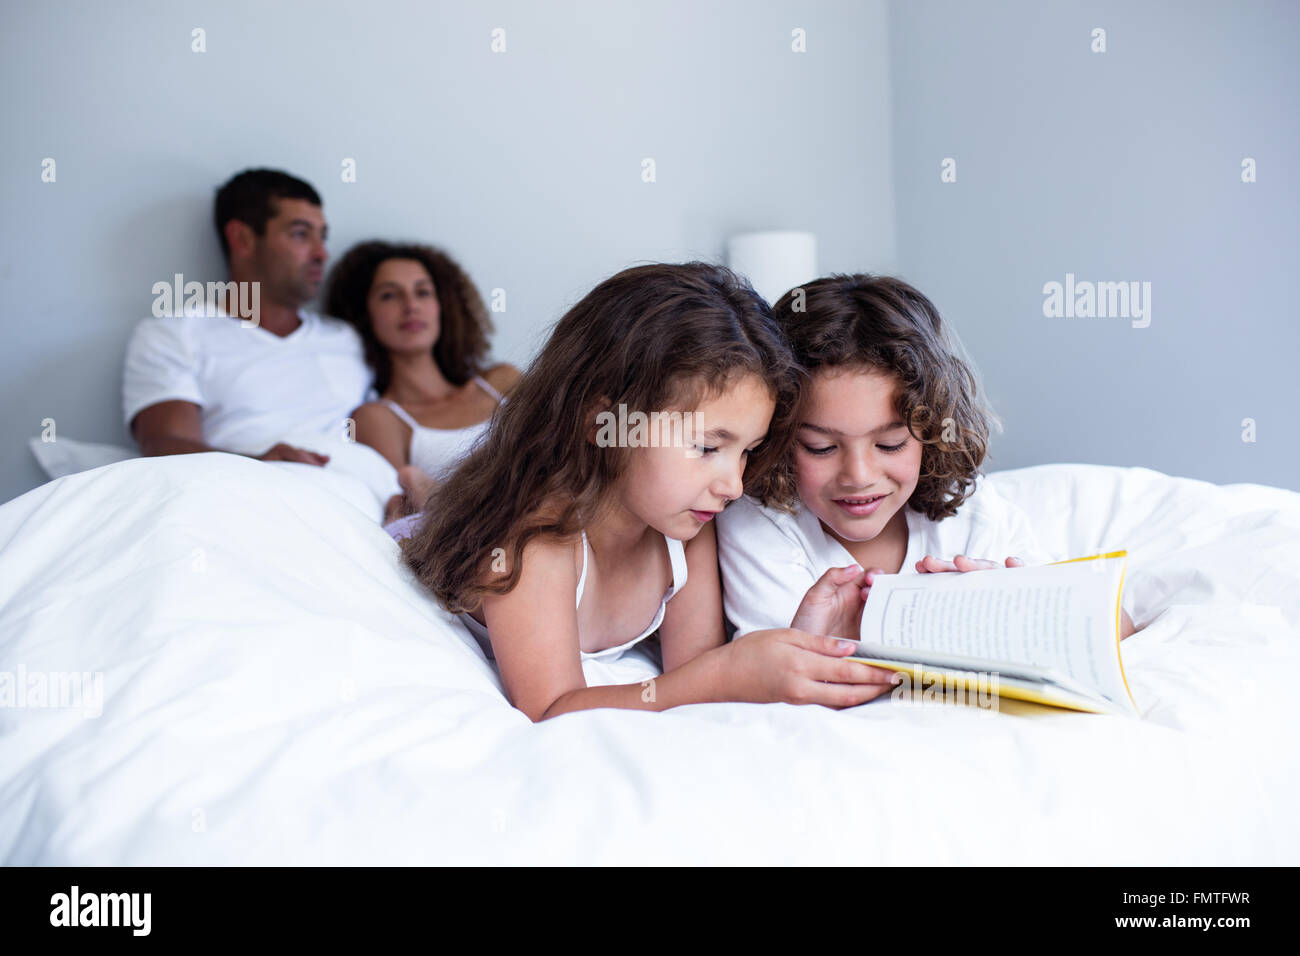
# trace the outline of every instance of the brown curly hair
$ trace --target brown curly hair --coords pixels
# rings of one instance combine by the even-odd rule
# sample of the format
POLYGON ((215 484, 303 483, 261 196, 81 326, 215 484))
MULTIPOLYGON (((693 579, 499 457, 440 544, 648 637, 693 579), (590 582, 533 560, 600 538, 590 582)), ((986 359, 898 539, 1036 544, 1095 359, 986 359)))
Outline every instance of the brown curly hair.
MULTIPOLYGON (((958 347, 931 300, 899 278, 861 274, 833 274, 789 291, 774 305, 774 313, 804 371, 810 376, 821 369, 856 367, 891 375, 899 384, 896 412, 923 447, 918 485, 906 504, 935 521, 953 515, 974 489, 976 477, 987 454, 990 428, 1001 424, 980 394, 979 379, 972 365, 957 355, 958 347), (946 430, 954 440, 943 441, 946 430)), ((779 468, 793 483, 793 448, 779 468)))
POLYGON ((418 579, 450 612, 475 611, 487 595, 507 594, 518 582, 524 547, 538 535, 572 536, 600 515, 631 454, 627 448, 603 447, 588 440, 602 401, 635 409, 689 409, 727 389, 737 376, 754 374, 765 383, 776 404, 766 437, 749 457, 744 477, 745 492, 766 501, 793 495, 772 468, 788 454, 801 375, 769 306, 742 277, 719 265, 694 263, 633 266, 603 281, 558 321, 544 347, 495 414, 485 438, 425 503, 426 518, 415 535, 402 543, 404 560, 418 579), (488 574, 495 549, 508 556, 505 573, 488 574))
POLYGON ((375 275, 384 262, 394 259, 409 259, 421 262, 432 280, 440 311, 440 333, 433 347, 433 357, 442 373, 452 384, 461 385, 480 372, 489 347, 489 340, 493 327, 480 293, 461 267, 443 251, 427 245, 372 240, 354 245, 332 269, 324 299, 325 313, 347 321, 357 329, 364 343, 366 360, 375 373, 374 388, 382 396, 390 384, 392 369, 389 353, 375 335, 366 304, 375 275))

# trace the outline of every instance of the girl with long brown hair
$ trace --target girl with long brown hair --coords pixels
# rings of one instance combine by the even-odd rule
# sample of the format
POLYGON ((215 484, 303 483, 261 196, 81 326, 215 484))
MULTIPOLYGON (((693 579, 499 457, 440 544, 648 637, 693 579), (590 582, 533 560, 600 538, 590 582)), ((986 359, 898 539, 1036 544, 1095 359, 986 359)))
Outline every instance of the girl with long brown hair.
POLYGON ((784 701, 849 707, 888 691, 889 673, 844 660, 852 646, 820 636, 828 625, 822 608, 836 604, 836 594, 859 601, 855 572, 829 571, 809 593, 809 608, 795 623, 725 644, 713 517, 745 491, 767 502, 790 496, 774 466, 785 454, 801 375, 767 305, 742 278, 717 265, 690 263, 632 267, 602 282, 559 321, 548 342, 497 413, 486 439, 429 499, 422 528, 402 544, 407 564, 444 607, 458 614, 497 664, 510 702, 534 720, 597 706, 657 710, 695 701, 784 701), (622 654, 658 630, 664 674, 652 683, 588 687, 582 662, 622 654))

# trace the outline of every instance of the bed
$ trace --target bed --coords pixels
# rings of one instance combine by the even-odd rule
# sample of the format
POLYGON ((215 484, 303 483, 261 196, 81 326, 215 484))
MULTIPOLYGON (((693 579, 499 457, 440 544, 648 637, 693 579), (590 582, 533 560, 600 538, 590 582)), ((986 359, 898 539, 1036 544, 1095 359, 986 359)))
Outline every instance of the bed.
MULTIPOLYGON (((467 631, 420 590, 399 562, 397 546, 376 523, 375 498, 356 478, 299 465, 212 454, 126 461, 58 479, 0 507, 0 673, 47 681, 47 697, 0 706, 0 861, 10 865, 325 864, 1300 864, 1300 762, 1291 690, 1300 636, 1300 494, 1257 485, 1218 486, 1141 469, 1063 464, 992 473, 988 480, 1030 514, 1045 550, 1067 556, 1127 547, 1126 606, 1142 630, 1123 644, 1124 664, 1142 719, 882 700, 844 711, 776 704, 695 704, 656 714, 601 709, 534 724, 507 704, 496 675, 467 631), (103 689, 96 715, 89 676, 75 702, 66 675, 99 675, 103 689), (61 674, 63 706, 50 706, 61 674)), ((586 665, 589 681, 640 681, 656 673, 650 651, 586 665)))

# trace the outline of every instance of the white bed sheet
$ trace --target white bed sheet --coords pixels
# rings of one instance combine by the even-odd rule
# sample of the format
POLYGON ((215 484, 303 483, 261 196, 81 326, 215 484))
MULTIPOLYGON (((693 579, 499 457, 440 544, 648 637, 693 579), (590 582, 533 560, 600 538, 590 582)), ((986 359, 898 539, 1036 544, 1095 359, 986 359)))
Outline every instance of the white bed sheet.
MULTIPOLYGON (((0 860, 7 864, 468 863, 826 863, 1300 864, 1300 763, 1291 694, 1300 629, 1300 494, 1252 485, 1218 487, 1138 469, 1058 464, 990 475, 997 487, 1028 511, 1047 549, 1074 554, 1127 546, 1131 555, 1126 604, 1144 630, 1124 643, 1125 667, 1144 719, 1048 712, 1012 713, 884 700, 846 711, 784 705, 697 704, 658 714, 606 710, 569 714, 535 726, 505 701, 496 675, 465 629, 416 588, 352 479, 305 466, 204 455, 128 461, 54 481, 0 508, 0 673, 102 672, 105 698, 98 718, 68 708, 0 707, 0 860)), ((656 673, 645 654, 586 665, 589 681, 638 681, 656 673)))

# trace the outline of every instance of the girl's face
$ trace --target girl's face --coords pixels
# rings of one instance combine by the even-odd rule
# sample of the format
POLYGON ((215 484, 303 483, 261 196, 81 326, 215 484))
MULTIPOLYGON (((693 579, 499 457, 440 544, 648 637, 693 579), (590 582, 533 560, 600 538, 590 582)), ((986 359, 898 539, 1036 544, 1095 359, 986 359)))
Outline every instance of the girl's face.
POLYGON ((797 432, 794 450, 797 491, 802 502, 832 532, 845 541, 869 541, 881 533, 909 499, 918 482, 923 446, 909 434, 894 407, 898 385, 894 377, 876 370, 835 368, 815 371, 797 432))
MULTIPOLYGON (((709 398, 683 416, 678 439, 666 444, 661 436, 658 447, 641 445, 632 448, 629 463, 620 483, 622 504, 627 511, 665 535, 680 540, 690 540, 729 502, 743 494, 743 475, 749 454, 765 438, 776 405, 765 383, 757 375, 746 374, 719 396, 709 398)), ((631 442, 634 426, 629 418, 627 431, 631 442)), ((646 435, 661 434, 655 429, 647 426, 646 435)))
POLYGON ((429 352, 437 341, 440 331, 440 308, 433 282, 423 263, 410 259, 389 259, 382 263, 376 271, 367 299, 367 307, 373 330, 381 345, 393 353, 429 352))

